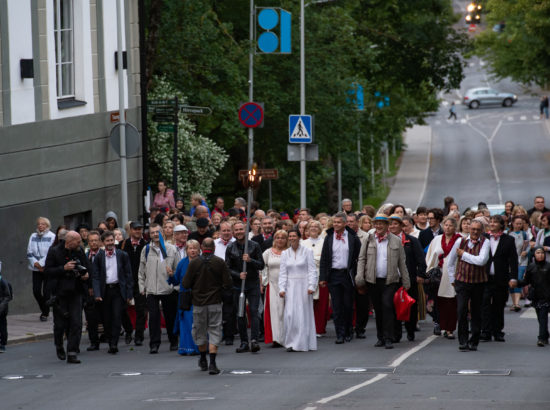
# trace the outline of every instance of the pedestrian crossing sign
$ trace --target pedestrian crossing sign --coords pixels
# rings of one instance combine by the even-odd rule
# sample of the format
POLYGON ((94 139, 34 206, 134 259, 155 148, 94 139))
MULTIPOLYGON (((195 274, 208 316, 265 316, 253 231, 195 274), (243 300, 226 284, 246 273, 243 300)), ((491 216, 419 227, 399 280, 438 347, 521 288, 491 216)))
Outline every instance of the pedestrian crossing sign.
POLYGON ((311 115, 289 115, 289 143, 312 143, 313 136, 312 131, 312 119, 311 115))

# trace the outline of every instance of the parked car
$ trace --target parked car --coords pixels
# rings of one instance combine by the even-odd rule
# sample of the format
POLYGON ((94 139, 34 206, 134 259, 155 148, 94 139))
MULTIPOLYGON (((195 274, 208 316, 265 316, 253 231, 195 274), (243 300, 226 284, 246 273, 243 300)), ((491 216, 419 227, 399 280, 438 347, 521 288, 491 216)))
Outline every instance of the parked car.
MULTIPOLYGON (((488 204, 486 208, 490 211, 490 215, 501 215, 504 213, 505 209, 505 204, 488 204)), ((473 206, 467 209, 471 210, 474 211, 474 212, 478 210, 478 206, 473 206)))
POLYGON ((510 93, 502 93, 494 89, 486 87, 482 87, 480 88, 474 88, 467 91, 463 98, 463 104, 468 106, 471 109, 476 109, 481 106, 492 105, 501 105, 505 107, 511 107, 518 99, 517 95, 510 93))

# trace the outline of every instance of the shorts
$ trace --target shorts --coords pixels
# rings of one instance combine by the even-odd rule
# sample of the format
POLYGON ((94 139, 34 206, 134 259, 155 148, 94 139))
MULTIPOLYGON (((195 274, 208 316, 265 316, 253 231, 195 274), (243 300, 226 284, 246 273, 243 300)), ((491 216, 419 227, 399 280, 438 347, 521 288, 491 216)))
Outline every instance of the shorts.
POLYGON ((215 304, 200 306, 193 305, 193 319, 192 336, 194 341, 197 346, 201 346, 209 343, 216 346, 220 345, 222 337, 222 303, 218 304, 215 304))

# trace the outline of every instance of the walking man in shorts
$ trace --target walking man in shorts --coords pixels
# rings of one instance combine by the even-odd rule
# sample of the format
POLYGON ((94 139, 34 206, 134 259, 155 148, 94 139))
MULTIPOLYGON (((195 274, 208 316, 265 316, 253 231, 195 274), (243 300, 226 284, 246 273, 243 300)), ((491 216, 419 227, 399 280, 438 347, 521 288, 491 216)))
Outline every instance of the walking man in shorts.
POLYGON ((202 371, 208 370, 212 376, 220 373, 216 365, 216 358, 217 350, 222 338, 222 291, 231 289, 233 285, 231 276, 224 259, 214 255, 215 246, 213 238, 205 238, 201 244, 202 255, 191 261, 183 280, 183 287, 192 291, 193 319, 192 336, 200 352, 199 366, 202 371), (210 362, 209 366, 206 357, 208 347, 210 362))

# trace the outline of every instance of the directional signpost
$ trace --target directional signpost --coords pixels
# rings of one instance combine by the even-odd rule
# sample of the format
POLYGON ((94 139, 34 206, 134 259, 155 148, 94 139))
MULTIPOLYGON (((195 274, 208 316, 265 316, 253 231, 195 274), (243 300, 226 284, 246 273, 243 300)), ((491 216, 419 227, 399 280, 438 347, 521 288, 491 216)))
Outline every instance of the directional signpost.
POLYGON ((192 106, 180 104, 177 97, 171 99, 161 99, 149 100, 147 103, 147 112, 152 113, 152 120, 157 122, 157 131, 162 132, 173 133, 173 179, 172 183, 175 197, 177 197, 178 155, 178 113, 189 115, 210 115, 213 110, 209 107, 192 106))

